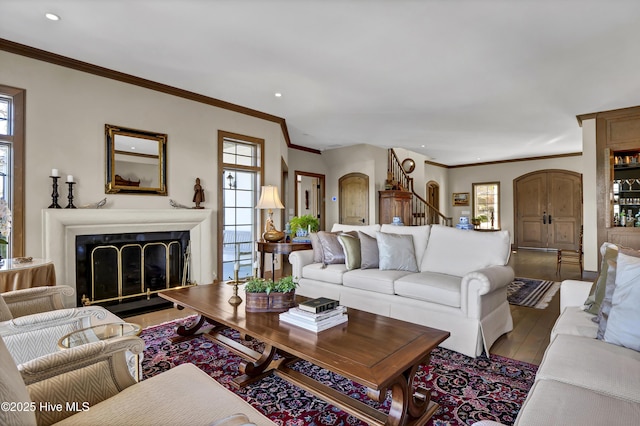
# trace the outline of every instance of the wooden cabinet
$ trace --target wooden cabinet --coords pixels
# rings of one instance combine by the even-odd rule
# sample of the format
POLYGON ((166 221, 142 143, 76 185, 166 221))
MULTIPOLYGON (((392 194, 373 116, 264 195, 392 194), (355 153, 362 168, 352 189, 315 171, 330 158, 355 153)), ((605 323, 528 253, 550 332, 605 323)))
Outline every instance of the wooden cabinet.
POLYGON ((606 241, 634 248, 640 250, 640 226, 635 226, 640 218, 640 107, 596 113, 597 180, 598 214, 598 245, 606 241), (621 216, 625 214, 624 227, 621 216), (632 219, 627 221, 627 216, 632 219))
POLYGON ((379 191, 379 224, 387 224, 392 223, 394 217, 400 217, 404 225, 409 226, 413 224, 412 217, 412 211, 411 207, 412 193, 408 191, 390 190, 386 190, 382 191, 379 191))

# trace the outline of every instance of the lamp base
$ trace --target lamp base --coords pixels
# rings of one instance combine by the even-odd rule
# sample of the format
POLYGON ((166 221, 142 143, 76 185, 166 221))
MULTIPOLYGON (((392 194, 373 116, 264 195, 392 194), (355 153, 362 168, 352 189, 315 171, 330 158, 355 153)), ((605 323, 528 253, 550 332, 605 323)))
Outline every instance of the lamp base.
POLYGON ((272 229, 264 232, 262 236, 265 241, 272 242, 278 242, 284 239, 285 235, 284 236, 284 232, 275 230, 276 229, 272 229))

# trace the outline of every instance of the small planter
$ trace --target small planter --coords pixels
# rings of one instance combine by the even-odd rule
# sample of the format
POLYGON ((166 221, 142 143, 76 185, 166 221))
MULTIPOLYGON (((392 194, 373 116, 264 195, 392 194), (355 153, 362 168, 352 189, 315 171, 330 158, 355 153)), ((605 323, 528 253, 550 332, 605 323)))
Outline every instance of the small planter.
POLYGON ((284 312, 296 305, 294 302, 295 294, 294 290, 289 292, 283 293, 273 292, 269 294, 265 293, 246 293, 246 312, 284 312))

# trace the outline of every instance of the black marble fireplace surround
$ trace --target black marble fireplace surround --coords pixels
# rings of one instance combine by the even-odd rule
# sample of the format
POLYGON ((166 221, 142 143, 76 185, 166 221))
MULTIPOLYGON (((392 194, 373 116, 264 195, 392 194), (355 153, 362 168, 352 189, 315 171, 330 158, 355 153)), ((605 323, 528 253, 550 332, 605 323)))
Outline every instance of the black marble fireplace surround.
MULTIPOLYGON (((76 236, 76 288, 77 306, 83 306, 83 298, 89 299, 92 304, 102 305, 115 312, 146 310, 145 307, 156 305, 159 299, 155 297, 157 291, 182 285, 186 251, 190 237, 190 231, 177 231, 83 235, 76 236)), ((187 275, 186 282, 190 281, 187 275)))

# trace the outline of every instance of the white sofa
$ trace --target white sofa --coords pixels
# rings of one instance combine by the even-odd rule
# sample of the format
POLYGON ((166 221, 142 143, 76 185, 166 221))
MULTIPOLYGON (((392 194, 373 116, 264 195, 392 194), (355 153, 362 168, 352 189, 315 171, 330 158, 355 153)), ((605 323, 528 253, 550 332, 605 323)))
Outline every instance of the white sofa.
POLYGON ((313 263, 313 250, 295 251, 289 255, 293 275, 300 282, 296 293, 308 297, 327 297, 339 300, 342 305, 406 321, 449 331, 451 335, 441 346, 475 358, 485 350, 487 355, 492 344, 503 334, 512 330, 513 326, 510 310, 507 300, 507 287, 514 277, 513 269, 507 265, 510 254, 510 238, 507 231, 481 232, 462 230, 438 225, 412 226, 374 225, 358 227, 335 224, 332 232, 358 230, 372 236, 379 232, 412 235, 419 272, 372 269, 356 269, 348 270, 344 264, 331 264, 313 263))
POLYGON ((551 342, 545 353, 534 383, 516 419, 515 425, 528 426, 556 424, 571 425, 600 424, 633 425, 640 424, 640 352, 595 339, 599 325, 592 321, 593 315, 584 311, 582 307, 589 294, 592 282, 567 280, 562 282, 560 289, 561 313, 551 333, 551 342))

